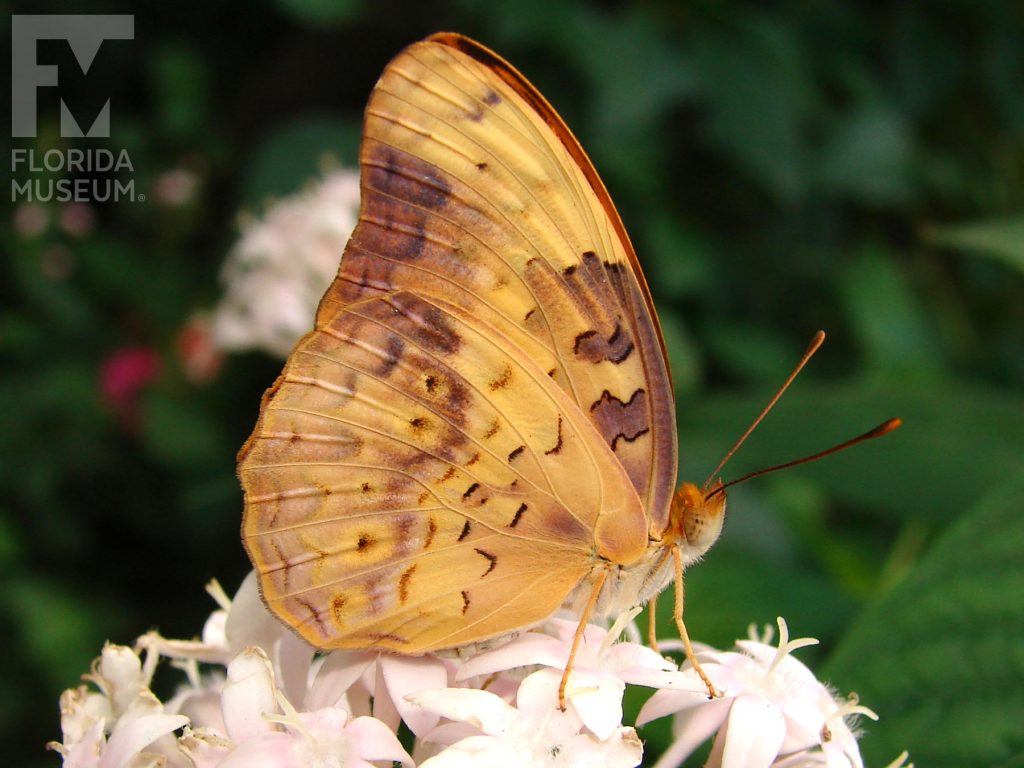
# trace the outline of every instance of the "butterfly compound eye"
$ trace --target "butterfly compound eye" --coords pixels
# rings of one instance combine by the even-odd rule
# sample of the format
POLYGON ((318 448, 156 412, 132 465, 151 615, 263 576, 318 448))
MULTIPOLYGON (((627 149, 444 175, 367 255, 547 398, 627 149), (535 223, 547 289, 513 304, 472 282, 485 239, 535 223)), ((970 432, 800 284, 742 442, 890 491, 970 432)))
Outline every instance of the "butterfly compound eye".
POLYGON ((724 491, 714 493, 714 487, 706 491, 691 483, 683 483, 673 497, 670 528, 679 538, 684 551, 684 559, 691 561, 701 556, 713 545, 719 536, 723 527, 726 504, 726 495, 724 491))

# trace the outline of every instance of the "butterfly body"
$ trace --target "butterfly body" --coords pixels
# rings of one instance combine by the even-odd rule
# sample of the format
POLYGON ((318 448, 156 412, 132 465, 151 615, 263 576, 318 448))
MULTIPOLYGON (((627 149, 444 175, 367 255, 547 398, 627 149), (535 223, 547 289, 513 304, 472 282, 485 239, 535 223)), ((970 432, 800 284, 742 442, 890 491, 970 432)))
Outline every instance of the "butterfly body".
POLYGON ((298 343, 279 379, 264 397, 257 426, 239 456, 239 471, 246 497, 242 534, 269 608, 318 648, 379 647, 412 654, 463 646, 528 628, 568 605, 610 615, 658 594, 678 567, 699 557, 718 534, 726 499, 686 484, 675 494, 677 451, 672 386, 656 316, 637 258, 603 185, 576 140, 540 94, 511 66, 483 47, 457 35, 438 35, 407 48, 387 66, 367 106, 362 149, 362 210, 336 279, 319 306, 315 329, 298 343))

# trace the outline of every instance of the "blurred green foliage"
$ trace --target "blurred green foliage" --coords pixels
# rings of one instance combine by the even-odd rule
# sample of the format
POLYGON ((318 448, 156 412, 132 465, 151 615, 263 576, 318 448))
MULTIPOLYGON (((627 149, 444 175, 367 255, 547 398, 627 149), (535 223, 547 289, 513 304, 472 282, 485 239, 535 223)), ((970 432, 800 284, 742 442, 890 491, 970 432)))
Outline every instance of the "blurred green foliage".
MULTIPOLYGON (((951 0, 940 4, 585 2, 578 0, 465 0, 408 5, 350 0, 275 0, 259 4, 186 2, 137 10, 135 41, 105 45, 88 77, 61 79, 62 98, 112 98, 112 137, 98 144, 129 151, 142 201, 96 206, 87 232, 68 225, 54 202, 34 230, 13 210, 4 223, 0 290, 0 484, 0 629, 6 639, 0 670, 0 727, 10 765, 56 765, 41 745, 59 734, 57 696, 77 681, 106 639, 126 643, 154 625, 171 637, 196 634, 210 609, 201 586, 215 575, 232 591, 248 567, 238 540, 240 493, 233 475, 234 455, 254 423, 260 395, 279 370, 279 362, 257 354, 231 356, 212 382, 189 378, 179 356, 182 330, 193 313, 216 302, 220 262, 236 236, 236 215, 303 186, 325 154, 354 163, 362 105, 385 62, 404 45, 441 28, 476 36, 514 62, 562 112, 601 172, 631 232, 661 312, 678 392, 683 477, 701 480, 758 410, 819 326, 831 340, 726 472, 726 478, 824 447, 898 414, 907 426, 881 442, 734 490, 724 540, 688 575, 687 618, 693 636, 720 646, 783 614, 795 635, 818 636, 822 646, 800 653, 882 715, 861 743, 869 764, 882 766, 904 748, 931 766, 1020 765, 1024 759, 1024 538, 1021 475, 1024 439, 1024 15, 1017 2, 951 0), (160 372, 127 411, 103 402, 98 383, 103 362, 126 345, 156 350, 160 372), (177 204, 156 194, 163 175, 176 169, 198 180, 194 194, 177 204)), ((41 96, 40 136, 12 146, 60 147, 55 96, 41 96)), ((31 13, 126 12, 99 0, 71 4, 42 0, 19 9, 31 13)), ((40 47, 40 61, 73 73, 72 55, 55 41, 40 47)), ((648 756, 656 756, 668 732, 646 731, 648 756)))

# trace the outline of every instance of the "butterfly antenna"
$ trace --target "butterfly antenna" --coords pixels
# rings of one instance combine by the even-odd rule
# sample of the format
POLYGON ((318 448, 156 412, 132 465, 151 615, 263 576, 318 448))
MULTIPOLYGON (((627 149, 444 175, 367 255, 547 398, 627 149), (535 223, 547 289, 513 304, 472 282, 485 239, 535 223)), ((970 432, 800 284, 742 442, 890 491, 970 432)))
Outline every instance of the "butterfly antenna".
POLYGON ((814 461, 839 452, 859 443, 886 435, 901 426, 902 422, 900 418, 890 418, 878 426, 865 433, 820 452, 781 464, 755 471, 717 487, 710 493, 705 496, 705 501, 729 487, 766 474, 814 461))
POLYGON ((771 410, 802 369, 821 346, 825 338, 825 333, 819 330, 814 336, 801 358, 791 373, 753 422, 727 453, 705 482, 703 487, 707 488, 735 453, 771 410))

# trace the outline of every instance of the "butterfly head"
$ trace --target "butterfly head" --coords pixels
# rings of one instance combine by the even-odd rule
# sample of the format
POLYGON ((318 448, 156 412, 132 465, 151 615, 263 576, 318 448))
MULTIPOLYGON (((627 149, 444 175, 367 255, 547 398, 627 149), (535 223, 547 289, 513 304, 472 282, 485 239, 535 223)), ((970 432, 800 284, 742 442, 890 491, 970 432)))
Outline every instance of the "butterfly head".
POLYGON ((672 500, 669 529, 674 534, 673 538, 684 548, 684 558, 690 561, 695 560, 704 554, 717 540, 723 527, 726 505, 726 494, 724 490, 718 490, 722 485, 720 480, 708 487, 702 488, 692 483, 684 482, 677 490, 672 500))

